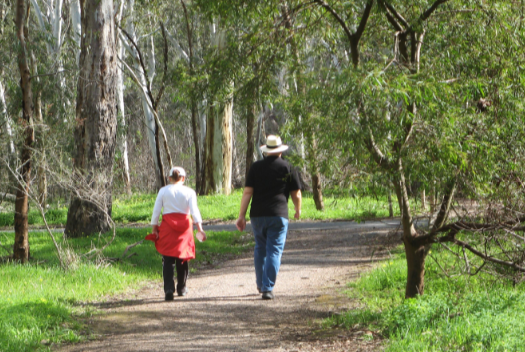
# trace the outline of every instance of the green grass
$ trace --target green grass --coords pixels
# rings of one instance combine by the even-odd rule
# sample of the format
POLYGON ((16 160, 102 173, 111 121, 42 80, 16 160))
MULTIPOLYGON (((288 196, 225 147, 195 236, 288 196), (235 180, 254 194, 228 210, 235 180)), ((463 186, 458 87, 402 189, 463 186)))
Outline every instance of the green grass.
MULTIPOLYGON (((512 286, 483 274, 473 277, 460 276, 447 278, 431 258, 427 259, 425 283, 425 294, 419 298, 403 300, 406 278, 406 263, 403 253, 398 252, 393 259, 383 263, 356 282, 349 284, 348 295, 359 301, 364 308, 353 310, 340 316, 336 316, 325 321, 326 326, 340 326, 348 328, 365 328, 374 330, 387 338, 385 352, 412 351, 524 351, 525 347, 523 333, 525 329, 525 285, 512 286)), ((444 262, 454 262, 448 253, 435 251, 432 255, 444 262)))
MULTIPOLYGON (((302 218, 309 220, 322 220, 335 219, 358 220, 388 217, 388 203, 386 197, 372 197, 368 196, 358 197, 350 197, 334 194, 324 197, 325 211, 317 211, 311 193, 304 193, 303 197, 302 218)), ((123 196, 114 200, 112 214, 114 221, 120 224, 135 223, 150 223, 151 215, 157 194, 138 194, 130 196, 123 196)), ((242 190, 235 190, 231 196, 218 195, 198 197, 198 205, 204 220, 219 219, 225 221, 237 219, 242 194, 242 190)), ((65 225, 67 218, 67 207, 59 204, 50 205, 46 215, 49 224, 56 225, 65 225)), ((13 211, 0 213, 0 227, 11 227, 14 223, 13 211)), ((29 213, 29 225, 44 225, 38 210, 32 209, 29 213)), ((293 202, 289 201, 290 216, 293 217, 293 202)), ((398 215, 398 205, 394 201, 394 213, 398 215)))
MULTIPOLYGON (((50 349, 41 343, 43 339, 50 343, 78 341, 82 338, 80 332, 83 328, 79 318, 92 313, 92 309, 78 303, 101 300, 108 296, 133 290, 149 280, 162 281, 161 256, 156 252, 153 242, 147 241, 129 250, 138 254, 122 262, 109 265, 99 264, 82 261, 73 269, 65 272, 59 268, 53 246, 47 234, 42 232, 31 232, 30 237, 32 260, 30 264, 22 265, 9 263, 0 265, 0 351, 32 351, 50 349)), ((251 238, 241 233, 218 232, 214 233, 209 232, 207 241, 202 243, 196 242, 197 259, 190 263, 191 270, 206 262, 217 263, 221 256, 238 254, 252 246, 251 238)), ((103 253, 109 257, 120 257, 127 246, 143 238, 151 229, 118 229, 116 241, 103 253)), ((108 236, 107 235, 78 239, 70 239, 66 243, 60 238, 60 243, 64 246, 68 245, 78 253, 86 253, 94 243, 99 248, 108 236)), ((7 248, 13 245, 13 234, 0 233, 0 240, 7 248)))

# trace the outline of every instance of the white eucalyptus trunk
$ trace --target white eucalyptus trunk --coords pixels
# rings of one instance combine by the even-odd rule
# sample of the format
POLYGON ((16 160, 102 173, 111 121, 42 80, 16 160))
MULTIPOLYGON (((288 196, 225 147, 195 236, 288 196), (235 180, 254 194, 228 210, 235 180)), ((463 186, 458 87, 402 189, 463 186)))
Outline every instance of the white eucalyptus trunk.
POLYGON ((71 23, 73 35, 73 39, 77 47, 75 52, 77 67, 79 63, 80 50, 81 30, 81 17, 80 4, 80 0, 70 0, 70 11, 71 23))
MULTIPOLYGON (((138 80, 141 86, 142 91, 140 95, 144 114, 147 138, 150 151, 154 163, 156 179, 156 185, 159 190, 162 186, 162 181, 160 175, 160 169, 157 157, 157 149, 155 139, 155 134, 156 126, 154 114, 152 110, 153 102, 151 102, 147 94, 146 89, 147 85, 145 75, 139 61, 139 56, 135 48, 128 46, 126 48, 133 57, 134 67, 133 67, 138 80)), ((137 43, 137 37, 134 24, 133 26, 133 18, 134 0, 130 0, 129 3, 129 22, 127 31, 135 43, 137 43)))
POLYGON ((226 195, 230 195, 231 191, 233 167, 233 97, 224 104, 224 108, 221 112, 222 116, 221 130, 222 144, 222 193, 226 195))
MULTIPOLYGON (((123 176, 126 189, 127 193, 131 195, 131 184, 129 168, 128 152, 127 141, 127 134, 128 133, 124 132, 121 138, 119 145, 122 155, 122 159, 124 172, 123 176)), ((125 113, 124 96, 124 83, 123 70, 119 68, 117 75, 117 89, 119 117, 119 122, 123 129, 125 129, 126 123, 125 113)), ((119 53, 121 60, 124 60, 125 55, 125 51, 120 39, 117 44, 119 47, 119 53)))
POLYGON ((1 80, 0 83, 0 121, 5 125, 5 129, 7 134, 7 138, 8 150, 11 155, 15 157, 16 152, 14 143, 13 139, 13 135, 11 123, 10 119, 7 113, 7 107, 5 99, 5 91, 3 87, 1 80))

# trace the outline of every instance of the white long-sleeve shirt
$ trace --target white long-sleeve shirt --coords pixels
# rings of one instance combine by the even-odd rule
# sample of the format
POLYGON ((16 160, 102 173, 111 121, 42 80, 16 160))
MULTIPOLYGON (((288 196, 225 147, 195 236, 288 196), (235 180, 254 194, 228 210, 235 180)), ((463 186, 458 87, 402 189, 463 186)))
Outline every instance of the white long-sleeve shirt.
POLYGON ((162 208, 162 214, 176 213, 189 214, 191 213, 194 223, 202 223, 202 218, 200 212, 197 206, 196 194, 194 190, 181 184, 170 184, 160 189, 154 206, 151 224, 153 225, 157 225, 162 208))

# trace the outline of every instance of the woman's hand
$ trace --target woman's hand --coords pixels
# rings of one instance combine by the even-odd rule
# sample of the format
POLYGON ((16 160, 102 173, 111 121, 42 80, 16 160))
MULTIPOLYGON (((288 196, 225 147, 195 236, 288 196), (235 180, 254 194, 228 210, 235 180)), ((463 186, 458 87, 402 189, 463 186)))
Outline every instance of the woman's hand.
POLYGON ((199 241, 199 242, 203 242, 206 241, 207 238, 205 232, 203 231, 198 230, 196 236, 199 241))
POLYGON ((153 225, 153 228, 152 233, 156 235, 156 240, 160 239, 159 238, 159 226, 157 225, 153 225))
POLYGON ((198 223, 196 224, 197 228, 197 232, 196 236, 199 241, 202 242, 206 240, 207 238, 205 233, 202 227, 202 223, 198 223))

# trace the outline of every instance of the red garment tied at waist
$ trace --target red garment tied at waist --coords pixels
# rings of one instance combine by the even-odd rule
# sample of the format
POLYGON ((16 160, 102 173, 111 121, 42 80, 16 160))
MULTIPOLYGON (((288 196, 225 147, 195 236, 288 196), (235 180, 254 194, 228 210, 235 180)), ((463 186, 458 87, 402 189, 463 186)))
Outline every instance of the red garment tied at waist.
POLYGON ((161 255, 179 258, 183 260, 195 259, 195 244, 193 234, 193 222, 190 214, 174 213, 163 214, 161 223, 159 227, 159 239, 156 241, 154 233, 149 235, 144 239, 154 241, 157 250, 161 255))

